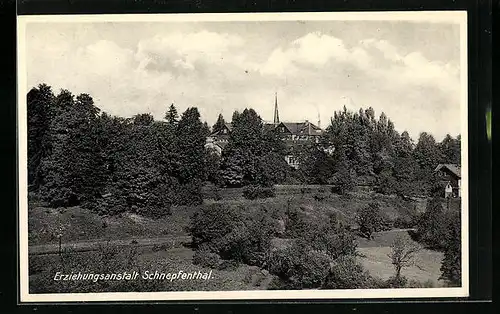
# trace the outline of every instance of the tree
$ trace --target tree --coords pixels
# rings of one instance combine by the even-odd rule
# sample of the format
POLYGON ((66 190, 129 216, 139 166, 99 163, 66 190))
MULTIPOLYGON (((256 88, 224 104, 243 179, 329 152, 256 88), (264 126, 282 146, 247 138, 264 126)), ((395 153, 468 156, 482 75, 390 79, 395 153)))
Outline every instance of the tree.
POLYGON ((154 121, 154 119, 152 115, 148 113, 144 113, 142 114, 138 114, 133 117, 133 120, 134 124, 138 125, 147 126, 151 125, 154 121))
POLYGON ((453 213, 451 217, 451 221, 448 228, 446 236, 446 241, 444 255, 440 269, 442 273, 440 279, 444 279, 451 286, 461 286, 461 232, 460 213, 453 213))
POLYGON ((418 142, 413 152, 413 155, 419 166, 420 170, 418 174, 418 178, 427 178, 430 176, 437 165, 440 159, 440 153, 437 145, 433 136, 425 132, 421 132, 418 142))
POLYGON ((308 243, 309 243, 312 249, 320 251, 326 254, 333 260, 337 259, 343 256, 356 256, 357 245, 354 234, 343 225, 335 223, 334 219, 330 218, 330 221, 317 221, 305 223, 305 228, 297 235, 308 243))
POLYGON ((401 277, 401 273, 402 269, 413 266, 415 263, 416 255, 421 249, 421 247, 407 238, 397 235, 393 242, 391 246, 391 253, 387 255, 390 258, 395 270, 395 277, 396 281, 400 281, 401 277))
POLYGON ((43 181, 40 165, 43 159, 49 155, 51 150, 51 139, 50 128, 54 114, 53 109, 55 97, 49 85, 41 84, 36 88, 32 88, 27 95, 27 115, 28 137, 28 142, 27 146, 28 152, 28 184, 32 184, 37 191, 43 181))
POLYGON ((355 186, 355 171, 349 167, 349 163, 345 154, 341 149, 335 151, 334 156, 336 163, 334 169, 335 169, 335 173, 329 181, 329 183, 336 185, 338 191, 342 196, 353 190, 355 186))
POLYGON ((445 247, 446 231, 448 227, 449 220, 448 215, 444 210, 441 198, 435 197, 428 200, 425 212, 419 217, 416 228, 417 228, 417 233, 420 242, 424 243, 429 246, 436 249, 442 249, 445 247))
POLYGON ((439 147, 441 158, 440 163, 444 163, 459 164, 461 163, 461 147, 460 134, 456 139, 447 134, 440 144, 439 142, 439 147))
POLYGON ((334 173, 335 163, 333 156, 328 155, 322 148, 321 144, 314 143, 310 143, 296 149, 300 166, 299 171, 304 179, 304 182, 310 184, 327 184, 334 173))
POLYGON ((230 135, 228 143, 223 152, 221 165, 222 175, 225 180, 227 185, 241 186, 248 185, 254 185, 269 186, 282 179, 287 168, 284 158, 284 152, 283 143, 278 139, 276 134, 268 133, 264 130, 262 120, 253 109, 246 109, 240 114, 235 114, 234 117, 232 131, 230 135))
POLYGON ((177 194, 174 190, 175 179, 170 173, 173 161, 170 154, 172 152, 174 135, 170 129, 166 128, 162 122, 154 122, 149 125, 136 124, 120 118, 105 119, 103 129, 109 131, 112 137, 106 140, 106 156, 111 169, 107 169, 110 177, 111 177, 106 190, 108 197, 102 199, 96 207, 97 211, 103 214, 115 214, 126 211, 132 212, 154 218, 169 214, 172 201, 177 194))
POLYGON ((372 234, 383 229, 384 220, 382 214, 381 216, 380 208, 378 203, 370 203, 369 205, 358 210, 355 218, 360 228, 361 233, 365 235, 367 239, 372 239, 372 234))
POLYGON ((51 125, 52 143, 52 153, 42 161, 42 169, 44 176, 44 180, 41 190, 41 196, 53 206, 69 206, 81 203, 87 204, 99 197, 106 180, 104 173, 104 159, 101 152, 98 135, 98 117, 99 109, 95 107, 92 98, 86 94, 79 95, 75 100, 73 95, 69 91, 62 90, 55 100, 57 114, 52 121, 51 125))
POLYGON ((172 103, 169 107, 168 111, 166 113, 164 118, 169 124, 173 125, 177 123, 179 118, 177 110, 174 104, 172 103))
POLYGON ((212 132, 217 132, 224 128, 226 123, 224 119, 222 114, 219 114, 218 118, 216 122, 213 126, 212 128, 212 132))
POLYGON ((174 173, 179 183, 179 195, 182 195, 183 202, 194 204, 201 203, 202 199, 201 194, 201 187, 206 175, 206 163, 207 151, 205 148, 206 139, 209 131, 200 119, 200 115, 196 107, 191 107, 186 110, 179 121, 175 133, 175 148, 177 153, 176 166, 174 173))
POLYGON ((235 110, 232 115, 232 119, 231 122, 234 123, 238 118, 240 114, 240 112, 236 110, 235 110))

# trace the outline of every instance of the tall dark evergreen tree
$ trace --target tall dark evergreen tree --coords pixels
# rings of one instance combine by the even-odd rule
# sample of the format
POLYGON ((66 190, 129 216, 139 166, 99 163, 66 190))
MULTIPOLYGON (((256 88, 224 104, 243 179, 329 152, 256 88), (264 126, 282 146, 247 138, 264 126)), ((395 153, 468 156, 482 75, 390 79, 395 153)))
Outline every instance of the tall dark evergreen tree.
POLYGON ((52 142, 52 153, 42 161, 42 168, 44 176, 44 182, 41 188, 42 196, 54 206, 68 206, 91 202, 98 197, 106 181, 104 174, 104 159, 101 153, 98 135, 98 117, 99 109, 94 106, 92 98, 86 94, 81 94, 75 99, 70 92, 63 90, 55 99, 57 114, 51 124, 52 142))
POLYGON ((200 119, 200 115, 196 107, 192 107, 187 109, 183 114, 177 125, 175 141, 175 147, 177 151, 176 170, 176 174, 183 191, 191 195, 190 199, 187 196, 183 199, 196 203, 201 203, 201 185, 205 178, 206 174, 206 156, 207 152, 205 148, 206 138, 208 135, 209 131, 205 125, 200 119))
POLYGON ((224 127, 226 122, 225 121, 222 114, 219 114, 218 118, 216 122, 213 126, 212 128, 212 132, 214 132, 214 133, 219 131, 224 127))
POLYGON ((446 241, 444 253, 444 258, 442 261, 441 267, 440 269, 442 273, 441 278, 448 282, 450 286, 461 286, 461 232, 460 213, 453 213, 451 216, 451 221, 448 228, 446 236, 446 241))
POLYGON ((178 122, 179 116, 176 108, 174 104, 172 103, 169 107, 169 108, 164 117, 166 121, 170 124, 175 124, 178 122))
POLYGON ((42 182, 42 173, 40 167, 41 161, 50 154, 51 146, 51 139, 50 128, 53 117, 53 109, 55 97, 50 86, 41 83, 37 88, 32 88, 27 95, 27 113, 28 141, 27 145, 28 151, 28 184, 32 184, 36 191, 42 182))

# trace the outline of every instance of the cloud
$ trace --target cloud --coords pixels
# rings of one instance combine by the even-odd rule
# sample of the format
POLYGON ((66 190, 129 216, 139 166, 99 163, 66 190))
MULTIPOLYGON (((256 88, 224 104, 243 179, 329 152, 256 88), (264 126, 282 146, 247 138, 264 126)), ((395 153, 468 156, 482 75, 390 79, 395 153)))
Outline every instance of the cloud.
POLYGON ((84 45, 74 34, 54 31, 43 32, 28 39, 28 89, 42 81, 52 85, 55 89, 66 88, 75 93, 89 92, 101 109, 115 115, 128 116, 148 111, 161 120, 168 105, 174 101, 181 113, 189 106, 198 106, 203 118, 213 123, 221 111, 228 120, 233 110, 252 106, 267 120, 271 119, 274 92, 278 91, 282 120, 317 120, 319 113, 324 125, 331 115, 345 104, 342 95, 354 99, 351 110, 372 105, 378 114, 383 111, 394 121, 398 129, 408 129, 414 136, 428 127, 440 137, 445 132, 459 133, 458 114, 459 66, 452 61, 447 63, 429 59, 421 51, 403 52, 401 46, 379 38, 370 38, 348 44, 345 39, 320 32, 304 33, 278 45, 276 41, 258 36, 242 36, 229 32, 200 30, 166 32, 142 38, 125 47, 111 37, 88 40, 84 45), (446 119, 451 116, 457 116, 450 125, 439 123, 439 119, 446 119), (428 124, 416 123, 425 119, 428 124))
POLYGON ((438 86, 447 92, 455 92, 459 84, 459 66, 452 62, 446 63, 428 60, 418 51, 413 52, 403 55, 396 47, 386 40, 369 39, 361 40, 357 46, 347 47, 341 39, 332 36, 314 32, 297 39, 284 48, 280 47, 275 49, 261 69, 261 73, 268 75, 275 75, 280 76, 297 74, 302 75, 299 70, 300 67, 315 69, 326 67, 333 70, 337 67, 352 65, 365 72, 366 76, 385 80, 389 83, 398 86, 407 84, 418 85, 438 86))
POLYGON ((192 71, 201 69, 208 64, 213 65, 221 65, 225 62, 232 61, 234 48, 239 48, 244 44, 244 40, 238 36, 205 31, 183 34, 179 32, 163 36, 158 36, 139 41, 135 59, 147 69, 168 70, 192 71))

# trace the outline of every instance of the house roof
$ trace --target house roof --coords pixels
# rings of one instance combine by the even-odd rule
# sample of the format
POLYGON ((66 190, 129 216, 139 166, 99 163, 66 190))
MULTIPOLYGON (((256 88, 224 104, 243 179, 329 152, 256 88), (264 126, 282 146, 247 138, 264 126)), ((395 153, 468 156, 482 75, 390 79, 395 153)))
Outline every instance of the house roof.
MULTIPOLYGON (((311 135, 309 136, 317 135, 321 135, 324 131, 322 129, 310 122, 306 121, 304 122, 282 122, 278 124, 268 123, 264 123, 264 129, 271 130, 275 128, 280 125, 284 125, 291 134, 296 135, 311 135)), ((231 123, 225 123, 226 128, 231 132, 233 128, 231 123)), ((212 133, 211 136, 216 135, 220 135, 220 130, 212 133)))
POLYGON ((321 135, 323 132, 323 130, 317 126, 312 123, 311 123, 307 121, 303 122, 282 122, 278 125, 283 125, 288 129, 291 134, 296 135, 321 135))
POLYGON ((443 168, 447 169, 452 173, 459 178, 461 178, 461 166, 457 164, 439 164, 435 169, 434 171, 439 171, 443 169, 443 168))
MULTIPOLYGON (((230 133, 232 130, 232 124, 230 123, 225 123, 225 126, 228 130, 230 133)), ((219 135, 220 135, 220 131, 222 130, 218 130, 216 131, 211 133, 210 136, 219 135)))

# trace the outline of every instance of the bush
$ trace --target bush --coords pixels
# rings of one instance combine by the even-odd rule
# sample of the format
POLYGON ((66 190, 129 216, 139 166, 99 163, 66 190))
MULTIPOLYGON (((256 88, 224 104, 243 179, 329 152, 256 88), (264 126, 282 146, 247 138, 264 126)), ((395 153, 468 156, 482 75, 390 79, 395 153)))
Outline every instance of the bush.
POLYGON ((195 251, 195 253, 193 257, 193 264, 195 265, 199 265, 203 267, 209 267, 207 268, 217 269, 221 263, 221 261, 220 256, 215 253, 211 252, 209 248, 207 247, 202 247, 195 251))
POLYGON ((309 246, 303 241, 298 240, 292 246, 285 249, 274 251, 271 255, 271 261, 269 265, 269 272, 281 278, 283 285, 289 289, 301 289, 320 288, 329 272, 330 259, 326 254, 316 251, 311 250, 309 246))
POLYGON ((317 193, 312 197, 317 201, 322 201, 326 199, 326 198, 325 194, 321 193, 317 193))
POLYGON ((369 239, 371 239, 373 232, 375 232, 383 230, 385 224, 384 219, 381 213, 379 204, 374 202, 375 203, 371 203, 366 207, 359 209, 356 215, 356 221, 359 225, 361 233, 369 239))
POLYGON ((351 289, 368 288, 370 276, 360 263, 357 262, 354 256, 341 256, 333 262, 328 275, 323 286, 323 289, 351 289))
POLYGON ((449 224, 446 236, 446 247, 444 251, 444 257, 440 269, 442 273, 440 279, 444 279, 448 286, 461 286, 461 226, 460 213, 458 212, 451 214, 451 221, 449 224))
POLYGON ((217 239, 225 236, 231 232, 235 228, 244 223, 244 218, 240 210, 232 210, 227 204, 213 204, 211 205, 207 205, 201 206, 199 210, 191 217, 191 225, 189 230, 193 240, 193 245, 196 247, 204 243, 211 243, 217 239))
POLYGON ((414 219, 410 218, 412 217, 407 217, 397 216, 393 223, 394 228, 398 228, 402 229, 411 228, 414 226, 414 219))
POLYGON ((243 190, 243 196, 244 198, 252 200, 260 198, 267 198, 274 197, 275 195, 275 189, 272 187, 264 187, 257 185, 248 185, 250 186, 246 186, 243 190))
POLYGON ((286 215, 285 220, 285 236, 292 238, 297 238, 304 234, 309 228, 308 223, 304 214, 298 209, 294 207, 288 206, 287 210, 285 214, 286 215))
POLYGON ((406 277, 404 276, 391 276, 386 282, 386 288, 405 288, 407 285, 408 281, 406 277))
POLYGON ((224 259, 228 259, 253 265, 262 266, 267 262, 271 244, 271 239, 275 235, 277 226, 275 222, 267 213, 263 213, 262 209, 248 213, 242 207, 231 208, 224 204, 213 204, 210 206, 203 206, 192 218, 190 230, 195 248, 207 247, 213 253, 217 254, 224 259))
POLYGON ((446 244, 448 229, 450 224, 453 219, 452 216, 453 214, 449 212, 445 212, 440 198, 435 198, 428 200, 426 211, 418 217, 416 238, 427 246, 434 249, 443 250, 446 248, 446 244))
POLYGON ((342 256, 351 256, 355 255, 357 246, 354 235, 343 226, 337 224, 334 219, 330 219, 330 221, 316 221, 309 223, 306 229, 301 233, 300 238, 310 245, 312 249, 325 253, 332 259, 336 259, 342 256))
POLYGON ((435 283, 431 280, 430 279, 423 282, 415 280, 409 280, 406 285, 407 288, 434 288, 436 287, 435 283))

